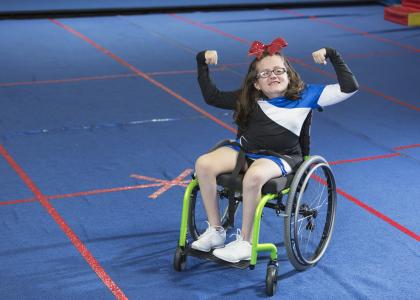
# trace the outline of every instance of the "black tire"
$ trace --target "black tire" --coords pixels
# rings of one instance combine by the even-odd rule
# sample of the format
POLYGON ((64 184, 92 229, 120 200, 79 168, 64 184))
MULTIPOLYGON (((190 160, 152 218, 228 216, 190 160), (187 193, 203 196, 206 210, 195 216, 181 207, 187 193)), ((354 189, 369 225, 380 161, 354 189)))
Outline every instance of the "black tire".
MULTIPOLYGON (((194 241, 204 232, 207 227, 206 222, 207 218, 201 196, 200 191, 199 184, 192 191, 190 197, 190 202, 188 216, 188 230, 191 237, 194 241)), ((228 199, 225 197, 221 198, 218 192, 219 210, 221 218, 221 223, 224 228, 228 229, 229 225, 228 210, 228 199)), ((236 202, 234 207, 235 213, 240 203, 236 202)))
POLYGON ((274 264, 270 264, 267 266, 266 277, 266 293, 268 296, 272 296, 275 294, 277 286, 278 267, 274 264))
POLYGON ((314 265, 321 259, 327 248, 331 238, 334 226, 336 207, 336 189, 334 177, 331 169, 325 159, 319 156, 312 156, 301 165, 297 171, 291 184, 286 207, 284 238, 286 250, 289 260, 296 270, 302 271, 314 265))
POLYGON ((186 269, 186 265, 187 256, 184 249, 179 246, 176 249, 176 251, 174 257, 173 266, 176 271, 180 272, 186 269))

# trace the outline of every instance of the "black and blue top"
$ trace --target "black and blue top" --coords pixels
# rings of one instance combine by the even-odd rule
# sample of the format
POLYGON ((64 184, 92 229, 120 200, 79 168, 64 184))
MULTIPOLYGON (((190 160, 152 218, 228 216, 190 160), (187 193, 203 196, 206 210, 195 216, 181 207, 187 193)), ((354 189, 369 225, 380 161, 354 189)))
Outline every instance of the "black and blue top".
MULTIPOLYGON (((302 92, 300 99, 296 100, 289 100, 284 97, 257 100, 257 104, 249 118, 248 125, 244 128, 239 128, 237 140, 246 152, 253 152, 263 150, 268 150, 283 155, 302 157, 302 153, 299 138, 304 121, 312 109, 328 106, 342 101, 348 98, 358 90, 358 84, 354 76, 337 51, 331 48, 327 48, 327 54, 337 74, 338 84, 323 85, 317 84, 307 84, 302 92)), ((205 101, 210 105, 221 108, 235 110, 237 101, 239 100, 240 90, 230 91, 220 91, 213 83, 209 75, 209 69, 205 61, 205 50, 197 54, 198 80, 205 101)))

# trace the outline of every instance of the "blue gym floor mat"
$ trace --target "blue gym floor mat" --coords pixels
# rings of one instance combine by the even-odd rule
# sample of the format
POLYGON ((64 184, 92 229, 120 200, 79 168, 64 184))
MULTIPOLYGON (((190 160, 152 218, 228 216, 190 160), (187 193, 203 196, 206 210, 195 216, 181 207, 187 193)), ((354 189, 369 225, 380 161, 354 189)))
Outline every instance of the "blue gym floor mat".
POLYGON ((204 49, 216 49, 219 53, 219 67, 213 67, 212 75, 219 88, 238 89, 250 59, 245 55, 250 42, 255 39, 268 42, 278 35, 284 36, 289 43, 286 53, 305 81, 312 83, 335 83, 331 65, 319 67, 311 62, 311 52, 325 45, 337 47, 363 87, 357 94, 345 102, 315 113, 312 128, 312 153, 323 155, 331 162, 339 190, 337 217, 333 238, 325 256, 315 267, 305 272, 295 272, 288 261, 283 244, 283 220, 270 211, 264 214, 260 241, 276 243, 279 247, 279 284, 276 296, 291 299, 311 298, 374 299, 415 299, 418 294, 419 223, 415 213, 418 209, 419 132, 417 69, 419 41, 418 31, 382 21, 383 6, 299 9, 292 14, 279 10, 147 15, 73 19, 4 21, 0 22, 0 37, 9 46, 1 48, 0 100, 1 176, 0 216, 1 220, 0 262, 3 267, 0 292, 2 298, 108 299, 124 297, 117 293, 113 295, 108 281, 100 279, 93 269, 81 255, 75 241, 69 239, 69 228, 128 299, 159 299, 168 295, 175 299, 255 299, 265 297, 264 289, 267 255, 262 254, 254 271, 232 269, 190 257, 186 272, 179 273, 173 270, 172 261, 179 235, 183 192, 193 171, 195 159, 220 140, 234 137, 231 112, 211 107, 204 103, 196 81, 195 53, 204 49), (15 160, 32 182, 23 183, 2 148, 15 160), (66 236, 53 218, 54 211, 46 211, 46 200, 66 223, 66 236), (30 190, 34 184, 41 192, 41 203, 30 190))

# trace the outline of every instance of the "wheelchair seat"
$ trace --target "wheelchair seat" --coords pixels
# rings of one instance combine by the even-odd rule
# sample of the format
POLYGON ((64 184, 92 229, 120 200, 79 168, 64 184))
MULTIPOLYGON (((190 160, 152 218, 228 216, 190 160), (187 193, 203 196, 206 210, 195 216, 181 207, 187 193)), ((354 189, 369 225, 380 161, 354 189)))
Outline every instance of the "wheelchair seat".
MULTIPOLYGON (((269 180, 262 188, 262 194, 274 194, 289 187, 293 179, 295 172, 290 172, 287 176, 277 177, 269 180)), ((228 189, 231 185, 232 175, 231 173, 225 173, 217 176, 217 184, 228 189)), ((242 183, 244 176, 243 172, 233 179, 234 180, 233 184, 234 192, 242 192, 242 183)))

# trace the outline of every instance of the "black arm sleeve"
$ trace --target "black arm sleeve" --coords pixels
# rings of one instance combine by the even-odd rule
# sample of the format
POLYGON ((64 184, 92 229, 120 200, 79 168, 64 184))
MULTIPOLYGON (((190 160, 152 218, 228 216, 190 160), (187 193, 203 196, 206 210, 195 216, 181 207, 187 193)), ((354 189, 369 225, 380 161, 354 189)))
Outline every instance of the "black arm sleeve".
POLYGON ((218 90, 211 80, 209 74, 209 70, 208 66, 205 62, 205 50, 197 54, 196 58, 197 62, 198 82, 203 96, 206 103, 213 106, 226 109, 230 109, 234 110, 236 107, 236 102, 238 101, 240 94, 240 90, 232 91, 222 91, 218 90))
POLYGON ((340 88, 343 93, 351 93, 357 91, 359 87, 358 83, 355 77, 349 68, 344 62, 340 54, 334 49, 330 48, 326 48, 326 57, 329 58, 335 70, 340 88))

